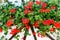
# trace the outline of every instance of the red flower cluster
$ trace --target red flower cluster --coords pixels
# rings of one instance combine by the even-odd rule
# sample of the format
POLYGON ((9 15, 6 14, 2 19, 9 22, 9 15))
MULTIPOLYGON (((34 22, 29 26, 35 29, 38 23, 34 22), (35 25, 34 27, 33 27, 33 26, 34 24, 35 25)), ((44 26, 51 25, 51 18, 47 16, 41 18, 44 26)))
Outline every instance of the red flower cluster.
POLYGON ((51 6, 51 9, 56 10, 56 6, 51 6))
POLYGON ((60 28, 60 22, 55 22, 54 25, 56 28, 60 28))
POLYGON ((50 19, 46 20, 45 21, 44 19, 43 24, 46 25, 54 24, 54 20, 50 19))
POLYGON ((37 36, 43 38, 44 36, 40 33, 39 32, 37 36))
POLYGON ((12 29, 10 33, 11 34, 13 35, 19 32, 20 32, 20 30, 15 28, 16 29, 12 29))
POLYGON ((46 11, 44 12, 49 13, 50 11, 50 9, 48 8, 44 10, 46 11))
POLYGON ((28 10, 26 8, 24 11, 24 15, 28 14, 28 10))
POLYGON ((37 22, 34 22, 34 25, 37 29, 39 26, 39 21, 35 21, 37 22))
POLYGON ((22 23, 24 24, 28 24, 29 23, 29 19, 27 18, 22 18, 22 23))
POLYGON ((48 8, 46 9, 40 9, 41 14, 42 12, 49 13, 50 11, 50 9, 48 8))
POLYGON ((30 26, 29 24, 28 26, 29 20, 28 18, 22 18, 22 23, 25 24, 27 30, 29 30, 30 26))
POLYGON ((14 24, 13 20, 11 19, 7 21, 6 26, 9 27, 13 24, 14 24))
POLYGON ((26 24, 26 29, 29 30, 30 26, 31 25, 26 24))
POLYGON ((29 6, 24 6, 25 11, 27 9, 29 9, 29 6))
POLYGON ((29 14, 28 13, 29 12, 33 12, 32 6, 28 6, 28 5, 23 8, 25 9, 24 12, 27 12, 27 13, 23 13, 25 14, 29 14))
POLYGON ((12 13, 15 13, 16 11, 16 9, 10 9, 11 14, 12 13))
POLYGON ((40 37, 41 35, 41 33, 37 33, 39 34, 36 36, 40 37))
POLYGON ((0 28, 0 32, 4 31, 2 30, 4 29, 0 28))
POLYGON ((54 28, 50 28, 50 32, 54 32, 56 30, 54 28))
POLYGON ((47 3, 42 3, 41 6, 42 4, 42 8, 40 10, 41 14, 42 12, 49 13, 50 11, 50 9, 49 8, 45 8, 47 7, 47 3))
POLYGON ((47 4, 48 3, 42 3, 42 8, 46 8, 47 4))
POLYGON ((28 6, 32 6, 33 4, 34 3, 30 1, 29 3, 28 1, 28 6))
POLYGON ((33 12, 32 6, 29 6, 29 11, 32 12, 33 12))
POLYGON ((28 2, 28 6, 27 4, 26 9, 32 10, 33 2, 28 2))
POLYGON ((40 1, 36 1, 36 4, 40 5, 42 3, 40 1))
POLYGON ((32 6, 26 5, 28 6, 24 6, 25 11, 26 10, 30 10, 28 9, 32 10, 32 6))
POLYGON ((45 12, 45 9, 40 9, 41 14, 43 12, 45 12))
POLYGON ((24 15, 28 14, 28 11, 32 12, 33 11, 32 6, 33 6, 33 2, 28 2, 28 5, 26 6, 24 6, 24 15))

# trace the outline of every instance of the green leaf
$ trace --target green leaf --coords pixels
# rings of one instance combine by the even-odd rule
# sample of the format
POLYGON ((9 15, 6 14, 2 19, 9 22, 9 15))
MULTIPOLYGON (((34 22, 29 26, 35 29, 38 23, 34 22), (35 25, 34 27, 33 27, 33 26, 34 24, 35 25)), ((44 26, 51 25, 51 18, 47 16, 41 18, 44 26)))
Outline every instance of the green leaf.
POLYGON ((60 11, 57 11, 56 16, 60 17, 60 11))
POLYGON ((33 16, 30 16, 29 19, 30 19, 30 23, 33 24, 34 23, 34 19, 33 16))
POLYGON ((40 26, 39 30, 43 32, 49 31, 50 30, 50 26, 46 26, 42 24, 40 24, 40 26))
POLYGON ((43 20, 40 15, 35 15, 35 19, 38 20, 43 20))
POLYGON ((21 23, 17 24, 17 27, 18 29, 24 24, 21 23))
POLYGON ((4 34, 7 35, 8 31, 8 27, 7 29, 5 25, 2 26, 2 27, 4 31, 4 34))
POLYGON ((24 36, 26 36, 30 33, 29 32, 26 28, 25 31, 24 36))
POLYGON ((3 35, 0 39, 0 40, 4 40, 4 36, 3 35))
POLYGON ((58 0, 50 0, 50 3, 54 4, 58 4, 58 0))
POLYGON ((1 14, 0 16, 0 20, 1 22, 4 16, 4 14, 1 14))

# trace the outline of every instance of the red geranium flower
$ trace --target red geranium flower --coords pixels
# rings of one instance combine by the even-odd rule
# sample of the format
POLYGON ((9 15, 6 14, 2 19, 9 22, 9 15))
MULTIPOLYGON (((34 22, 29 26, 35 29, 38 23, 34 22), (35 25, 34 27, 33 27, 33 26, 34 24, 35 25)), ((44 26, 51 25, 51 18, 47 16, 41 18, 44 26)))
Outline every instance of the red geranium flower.
POLYGON ((27 9, 29 9, 29 6, 24 6, 25 11, 27 9))
POLYGON ((37 27, 39 27, 39 21, 35 21, 37 22, 34 22, 34 26, 37 27))
POLYGON ((54 32, 56 30, 54 28, 50 28, 50 32, 54 32))
POLYGON ((44 38, 43 37, 45 36, 40 33, 38 33, 38 37, 44 38))
POLYGON ((9 27, 13 24, 14 24, 13 20, 11 19, 7 21, 6 26, 9 27))
POLYGON ((45 21, 44 19, 43 24, 46 25, 54 24, 54 20, 50 19, 46 20, 45 21))
POLYGON ((43 9, 40 9, 40 12, 44 12, 49 13, 50 11, 50 9, 49 8, 45 9, 41 8, 43 9))
POLYGON ((4 31, 2 30, 4 29, 0 28, 0 32, 4 31))
POLYGON ((45 9, 45 12, 48 13, 50 12, 50 9, 46 8, 48 9, 45 9))
POLYGON ((46 8, 47 4, 48 3, 42 3, 42 8, 46 8))
POLYGON ((56 10, 56 6, 52 6, 50 7, 54 10, 56 10))
POLYGON ((32 9, 32 6, 29 6, 29 9, 32 9))
POLYGON ((11 14, 12 13, 15 13, 16 11, 16 9, 10 9, 11 14))
POLYGON ((28 6, 32 6, 33 4, 34 3, 30 1, 29 3, 28 1, 28 6))
POLYGON ((24 12, 25 15, 28 14, 28 11, 33 12, 32 6, 25 6, 24 9, 25 9, 24 12))
POLYGON ((28 24, 29 23, 29 19, 27 18, 22 18, 22 23, 24 24, 28 24))
POLYGON ((31 25, 26 24, 26 29, 29 30, 30 26, 31 25))
POLYGON ((11 34, 13 35, 19 32, 20 32, 20 30, 15 28, 16 29, 12 29, 10 33, 11 34))
POLYGON ((36 4, 40 5, 42 3, 40 1, 36 1, 36 4))
POLYGON ((45 12, 45 9, 40 9, 41 14, 43 12, 45 12))
POLYGON ((38 37, 41 37, 41 33, 38 33, 38 37))
POLYGON ((60 22, 55 22, 54 25, 56 28, 60 28, 60 22))
POLYGON ((24 15, 28 14, 28 10, 24 10, 24 15))

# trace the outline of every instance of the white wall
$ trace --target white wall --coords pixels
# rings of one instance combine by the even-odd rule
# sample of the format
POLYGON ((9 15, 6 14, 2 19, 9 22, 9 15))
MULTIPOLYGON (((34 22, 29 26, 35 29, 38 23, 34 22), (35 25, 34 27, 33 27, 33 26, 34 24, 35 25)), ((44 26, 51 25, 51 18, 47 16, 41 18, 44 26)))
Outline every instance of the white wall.
MULTIPOLYGON (((17 5, 15 6, 20 6, 22 2, 20 1, 22 0, 8 0, 9 2, 13 2, 11 3, 17 5), (14 2, 17 1, 19 3, 14 2)), ((25 0, 23 1, 28 2, 30 0, 25 0)))

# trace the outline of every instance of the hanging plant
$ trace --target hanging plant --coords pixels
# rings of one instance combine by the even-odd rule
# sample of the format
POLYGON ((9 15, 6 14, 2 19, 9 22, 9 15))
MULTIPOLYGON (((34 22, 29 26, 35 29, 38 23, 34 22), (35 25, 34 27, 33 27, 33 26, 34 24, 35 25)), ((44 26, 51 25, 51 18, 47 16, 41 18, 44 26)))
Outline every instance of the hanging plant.
MULTIPOLYGON (((59 5, 55 4, 54 5, 47 2, 37 1, 31 2, 33 1, 29 1, 29 2, 26 3, 28 4, 22 3, 24 4, 20 7, 17 7, 13 5, 10 3, 8 3, 8 4, 4 6, 5 5, 0 6, 2 7, 0 10, 0 22, 2 22, 2 25, 0 25, 0 31, 1 33, 4 29, 5 32, 5 27, 7 29, 11 29, 11 31, 10 34, 14 35, 8 40, 11 40, 12 38, 13 37, 18 33, 21 32, 21 31, 24 27, 25 35, 24 33, 25 37, 26 37, 30 28, 31 28, 33 36, 34 36, 35 40, 37 40, 35 35, 36 33, 34 31, 33 27, 40 29, 38 30, 38 34, 39 33, 44 36, 46 35, 46 32, 54 32, 56 28, 57 29, 59 30, 60 28, 60 16, 58 15, 60 15, 58 11, 60 11, 58 8, 59 7, 60 7, 59 5), (14 25, 17 25, 15 29, 12 29, 10 28, 14 25), (52 26, 52 27, 51 28, 51 26, 52 26)), ((24 1, 23 0, 23 2, 24 2, 24 1)))

